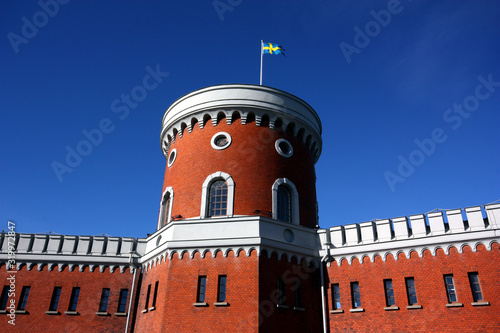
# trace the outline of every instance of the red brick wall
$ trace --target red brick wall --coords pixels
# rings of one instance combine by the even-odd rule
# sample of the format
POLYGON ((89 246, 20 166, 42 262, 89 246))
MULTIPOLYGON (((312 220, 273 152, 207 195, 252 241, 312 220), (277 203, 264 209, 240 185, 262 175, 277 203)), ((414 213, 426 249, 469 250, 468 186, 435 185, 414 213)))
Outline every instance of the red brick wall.
POLYGON ((177 148, 177 158, 171 167, 166 167, 163 191, 167 186, 172 186, 174 190, 174 198, 172 210, 172 215, 181 215, 185 218, 200 216, 202 185, 206 178, 213 173, 219 171, 225 172, 232 176, 235 184, 234 207, 234 215, 255 215, 254 210, 272 211, 272 185, 278 178, 287 178, 294 183, 299 194, 301 224, 310 227, 314 227, 316 223, 316 196, 314 163, 312 155, 305 145, 294 136, 262 126, 256 126, 255 122, 242 125, 239 119, 228 126, 224 118, 215 128, 210 121, 201 130, 197 123, 190 134, 186 128, 182 138, 178 137, 169 150, 177 148), (224 150, 216 150, 211 147, 211 136, 221 131, 229 133, 232 138, 232 144, 224 150), (280 138, 285 138, 293 145, 294 153, 289 159, 278 154, 275 148, 275 141, 280 138))
MULTIPOLYGON (((361 265, 356 258, 350 266, 345 259, 339 268, 335 261, 328 269, 329 283, 339 283, 342 308, 345 313, 329 314, 331 332, 492 332, 500 332, 500 324, 498 300, 500 293, 500 246, 496 242, 490 252, 481 244, 475 253, 467 245, 461 255, 454 247, 447 256, 440 248, 435 258, 427 249, 421 259, 414 251, 409 260, 401 253, 396 261, 390 254, 385 262, 378 256, 373 264, 365 257, 361 265), (471 306, 473 300, 467 272, 478 272, 485 302, 490 302, 490 306, 471 306), (463 303, 463 307, 451 308, 445 307, 448 302, 443 278, 443 274, 453 274, 458 302, 463 303), (408 304, 404 277, 414 277, 416 286, 418 304, 422 305, 422 309, 406 310, 408 304), (396 304, 400 309, 395 311, 384 311, 386 305, 383 282, 384 278, 393 280, 396 304), (350 281, 359 281, 361 296, 361 304, 366 312, 350 313, 351 304, 350 281)), ((331 290, 328 289, 329 309, 332 308, 331 290)))
POLYGON ((260 283, 259 287, 260 295, 260 316, 259 320, 260 324, 260 328, 259 332, 273 333, 278 332, 322 332, 321 299, 320 286, 320 278, 319 269, 314 266, 307 266, 304 260, 299 264, 292 257, 290 264, 284 255, 279 261, 275 253, 273 253, 270 259, 264 251, 260 258, 260 283), (278 278, 282 278, 285 284, 285 298, 284 305, 289 308, 278 308, 278 278), (304 311, 298 309, 294 309, 295 299, 294 293, 296 281, 300 281, 302 298, 302 307, 304 311))
POLYGON ((174 254, 173 258, 147 271, 143 275, 138 313, 136 323, 136 332, 157 332, 161 331, 176 332, 258 332, 258 258, 254 250, 248 258, 243 250, 237 258, 231 250, 225 259, 220 251, 214 259, 209 252, 203 259, 197 252, 192 260, 186 253, 180 261, 178 254, 174 254), (213 305, 217 300, 218 275, 227 275, 227 301, 230 306, 222 307, 213 305), (159 280, 159 289, 156 310, 142 313, 146 297, 147 287, 151 283, 151 295, 154 290, 154 283, 159 280), (198 275, 207 275, 206 298, 207 307, 197 307, 192 304, 196 302, 198 275))
MULTIPOLYGON (((123 332, 126 324, 126 317, 120 317, 113 315, 117 311, 120 289, 129 289, 129 296, 133 277, 128 269, 122 274, 118 268, 112 274, 107 267, 102 274, 97 267, 92 274, 87 266, 81 273, 77 266, 71 273, 66 266, 63 271, 59 272, 57 266, 49 273, 47 265, 43 267, 42 271, 38 271, 36 265, 30 272, 25 265, 16 273, 16 307, 19 303, 21 292, 23 286, 31 286, 30 292, 26 308, 27 314, 16 314, 15 326, 7 324, 7 320, 11 320, 6 315, 2 315, 2 329, 11 332, 81 332, 83 328, 89 332, 123 332), (58 310, 61 315, 49 315, 45 313, 49 308, 54 286, 62 287, 58 310), (99 316, 95 314, 98 310, 103 287, 110 289, 110 297, 108 305, 109 316, 99 316), (63 313, 68 310, 72 287, 81 287, 77 308, 78 315, 67 315, 63 313)), ((7 273, 5 264, 0 270, 1 289, 6 283, 7 273)))

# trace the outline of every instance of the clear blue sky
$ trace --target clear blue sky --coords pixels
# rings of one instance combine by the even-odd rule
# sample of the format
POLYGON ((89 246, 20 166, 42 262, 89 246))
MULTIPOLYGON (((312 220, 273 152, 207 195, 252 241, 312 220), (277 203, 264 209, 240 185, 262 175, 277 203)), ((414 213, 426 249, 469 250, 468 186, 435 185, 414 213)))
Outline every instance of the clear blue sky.
POLYGON ((500 42, 500 3, 496 1, 342 1, 215 1, 191 1, 74 1, 47 8, 51 15, 40 13, 42 7, 35 1, 1 1, 0 6, 1 59, 0 66, 0 222, 6 230, 8 218, 16 221, 18 232, 54 232, 63 234, 128 236, 142 237, 155 231, 165 165, 159 142, 162 115, 171 103, 184 94, 206 86, 229 83, 259 83, 260 40, 281 44, 286 50, 286 57, 265 55, 264 62, 264 84, 295 94, 309 103, 318 113, 323 123, 323 153, 316 166, 321 227, 429 212, 435 208, 457 208, 485 204, 500 199, 500 42), (101 126, 108 131, 81 161, 74 161, 71 173, 63 172, 60 182, 53 168, 54 162, 66 165, 67 146, 75 150, 86 139, 83 133, 101 126), (141 88, 149 67, 162 73, 157 86, 148 91, 141 88), (119 99, 133 91, 141 98, 126 111, 112 112, 126 105, 119 99), (411 160, 416 166, 404 165, 411 160))

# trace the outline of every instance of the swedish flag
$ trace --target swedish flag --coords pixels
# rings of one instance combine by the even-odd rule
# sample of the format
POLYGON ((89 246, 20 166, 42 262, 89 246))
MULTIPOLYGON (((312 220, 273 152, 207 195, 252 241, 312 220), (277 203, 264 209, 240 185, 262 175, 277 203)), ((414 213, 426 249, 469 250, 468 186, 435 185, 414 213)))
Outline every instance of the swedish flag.
POLYGON ((285 57, 284 50, 285 52, 284 48, 277 44, 269 43, 263 43, 263 54, 271 54, 276 55, 283 54, 285 57))

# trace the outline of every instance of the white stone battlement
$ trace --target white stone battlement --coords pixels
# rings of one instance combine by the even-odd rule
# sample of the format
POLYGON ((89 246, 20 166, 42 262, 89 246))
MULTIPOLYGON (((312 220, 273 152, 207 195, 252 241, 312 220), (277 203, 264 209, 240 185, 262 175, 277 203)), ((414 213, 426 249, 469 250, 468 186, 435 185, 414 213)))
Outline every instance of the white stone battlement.
POLYGON ((333 227, 318 231, 323 245, 322 256, 329 253, 338 264, 345 258, 350 264, 355 257, 361 261, 367 255, 373 263, 375 256, 379 255, 385 260, 388 254, 392 254, 396 260, 399 253, 404 252, 408 259, 411 252, 416 251, 421 257, 424 250, 429 250, 435 255, 437 249, 442 248, 448 254, 450 247, 456 247, 461 252, 465 245, 469 245, 475 251, 478 245, 483 244, 489 249, 494 242, 499 242, 500 232, 500 204, 470 207, 463 209, 458 209, 439 211, 389 219, 378 220, 333 227))
POLYGON ((95 267, 100 267, 101 272, 106 267, 113 269, 119 266, 121 271, 131 263, 136 266, 139 262, 140 256, 144 254, 146 239, 137 239, 125 237, 89 236, 83 236, 48 234, 37 234, 15 233, 15 243, 10 242, 8 233, 0 233, 0 266, 9 259, 13 259, 19 268, 26 264, 30 270, 35 264, 41 269, 44 265, 48 265, 50 271, 56 264, 60 270, 66 265, 72 268, 78 265, 81 269, 86 266, 91 267, 92 272, 95 267))

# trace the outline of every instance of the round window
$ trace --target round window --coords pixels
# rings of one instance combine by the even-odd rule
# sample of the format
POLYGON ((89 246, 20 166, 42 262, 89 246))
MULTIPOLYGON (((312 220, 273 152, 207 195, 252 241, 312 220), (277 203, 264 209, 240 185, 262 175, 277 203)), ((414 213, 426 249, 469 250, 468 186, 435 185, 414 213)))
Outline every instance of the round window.
POLYGON ((168 167, 171 167, 174 162, 176 159, 177 154, 177 150, 175 149, 173 149, 170 153, 168 159, 168 167))
POLYGON ((211 144, 214 149, 221 150, 227 148, 231 143, 231 137, 228 133, 224 132, 219 132, 214 135, 211 140, 211 144))
POLYGON ((289 157, 293 155, 293 148, 291 144, 288 140, 284 139, 278 139, 275 143, 275 147, 278 153, 283 156, 285 157, 289 157))

